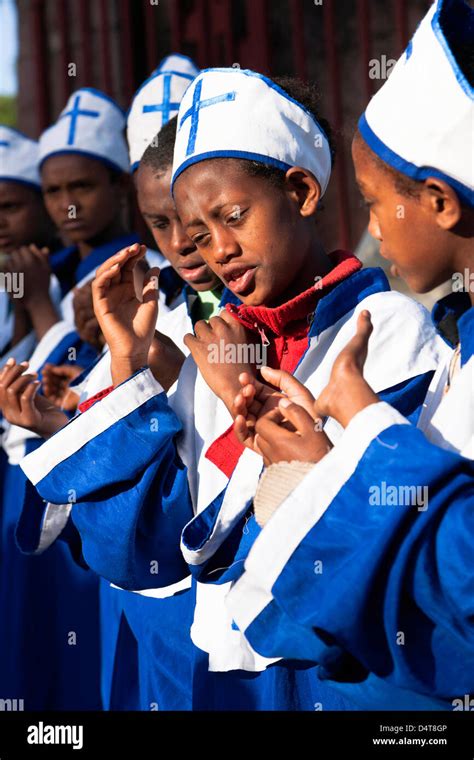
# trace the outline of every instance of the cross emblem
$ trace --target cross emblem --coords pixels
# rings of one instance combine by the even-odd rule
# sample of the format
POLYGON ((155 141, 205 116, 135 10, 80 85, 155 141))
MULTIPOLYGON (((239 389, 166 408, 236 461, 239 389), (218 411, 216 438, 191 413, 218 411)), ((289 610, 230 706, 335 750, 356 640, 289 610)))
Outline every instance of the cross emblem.
POLYGON ((180 102, 171 102, 171 86, 172 74, 168 73, 164 75, 163 90, 163 100, 161 104, 151 104, 143 106, 143 113, 158 112, 162 111, 162 121, 163 127, 170 119, 170 115, 171 111, 179 111, 180 102))
POLYGON ((190 130, 186 154, 188 156, 194 152, 199 122, 199 114, 201 109, 214 105, 220 102, 230 101, 234 101, 236 96, 236 91, 228 92, 223 94, 209 99, 201 100, 202 80, 199 80, 194 90, 192 106, 188 110, 181 119, 179 126, 180 130, 187 118, 191 118, 190 130))
POLYGON ((100 116, 100 112, 85 109, 81 110, 80 105, 80 95, 76 95, 73 106, 71 110, 63 114, 60 118, 70 117, 71 119, 67 145, 73 145, 74 143, 78 118, 81 116, 93 118, 97 118, 100 116))
POLYGON ((6 147, 10 146, 10 142, 9 142, 5 140, 0 140, 0 147, 6 147))

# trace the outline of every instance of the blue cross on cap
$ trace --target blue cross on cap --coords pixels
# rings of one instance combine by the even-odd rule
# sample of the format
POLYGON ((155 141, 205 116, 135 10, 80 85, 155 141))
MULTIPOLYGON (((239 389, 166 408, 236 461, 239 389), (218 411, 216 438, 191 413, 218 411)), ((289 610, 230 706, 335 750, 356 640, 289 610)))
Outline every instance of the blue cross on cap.
POLYGON ((76 95, 73 106, 71 110, 63 114, 60 118, 70 117, 71 119, 67 145, 73 145, 74 143, 78 118, 81 116, 93 118, 98 118, 101 112, 84 109, 80 110, 80 95, 76 95))
POLYGON ((196 85, 194 90, 192 106, 188 110, 181 119, 179 126, 180 130, 187 118, 191 118, 191 123, 186 155, 187 157, 194 152, 199 122, 199 113, 201 109, 214 105, 220 102, 230 101, 234 101, 236 96, 236 91, 230 92, 201 101, 202 82, 202 78, 196 85))
POLYGON ((8 141, 4 140, 0 140, 0 147, 6 147, 10 146, 11 143, 8 141))
POLYGON ((143 113, 162 112, 162 121, 163 127, 170 119, 170 115, 171 111, 179 111, 180 102, 171 102, 170 97, 172 73, 168 73, 164 75, 163 90, 163 100, 161 104, 152 104, 143 106, 143 113))

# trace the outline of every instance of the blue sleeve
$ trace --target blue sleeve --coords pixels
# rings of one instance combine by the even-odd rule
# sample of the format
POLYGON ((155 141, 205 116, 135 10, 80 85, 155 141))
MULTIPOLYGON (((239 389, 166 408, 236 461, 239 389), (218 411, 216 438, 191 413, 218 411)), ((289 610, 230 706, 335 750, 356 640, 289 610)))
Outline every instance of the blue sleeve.
POLYGON ((268 603, 254 615, 244 634, 261 654, 321 662, 331 678, 339 679, 342 663, 373 673, 396 686, 445 699, 473 691, 474 685, 474 468, 474 462, 430 444, 421 432, 409 425, 393 425, 382 432, 369 444, 352 475, 347 479, 318 522, 306 534, 272 583, 268 603))
POLYGON ((72 519, 81 537, 84 557, 88 565, 101 576, 126 589, 141 589, 167 586, 190 574, 180 552, 180 536, 183 526, 192 518, 192 507, 187 478, 187 471, 177 452, 175 439, 181 429, 180 421, 168 405, 166 394, 160 389, 143 400, 143 374, 139 373, 84 413, 73 420, 22 463, 27 475, 32 479, 41 498, 54 504, 72 504, 72 519), (131 410, 123 415, 123 406, 128 402, 131 410), (138 398, 129 404, 128 391, 138 398))
POLYGON ((417 424, 430 384, 434 374, 433 370, 403 381, 396 385, 382 391, 378 395, 381 400, 389 404, 394 408, 414 425, 417 424))
MULTIPOLYGON (((252 512, 252 504, 249 503, 245 515, 239 515, 230 532, 218 547, 214 554, 198 564, 190 564, 191 573, 201 582, 216 583, 224 583, 230 580, 236 580, 243 571, 244 561, 260 531, 252 512)), ((416 424, 434 372, 430 371, 406 380, 381 392, 378 396, 396 409, 408 419, 416 424)), ((221 510, 225 490, 204 510, 196 516, 184 530, 183 541, 186 547, 192 551, 206 555, 210 553, 206 545, 211 540, 216 525, 221 518, 221 510)))

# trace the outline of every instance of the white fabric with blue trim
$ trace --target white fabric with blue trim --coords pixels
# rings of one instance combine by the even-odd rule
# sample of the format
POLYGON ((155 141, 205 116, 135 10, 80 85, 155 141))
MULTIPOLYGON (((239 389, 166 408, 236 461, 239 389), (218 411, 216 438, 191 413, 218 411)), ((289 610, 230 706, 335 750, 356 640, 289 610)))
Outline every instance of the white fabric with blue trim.
POLYGON ((121 108, 109 97, 103 93, 92 88, 81 88, 72 94, 56 122, 40 136, 40 165, 48 158, 56 154, 73 153, 100 160, 114 168, 126 172, 130 171, 127 146, 123 132, 125 127, 125 116, 121 108))
POLYGON ((249 159, 287 171, 290 167, 299 166, 312 172, 321 186, 321 194, 325 192, 331 173, 331 158, 329 144, 321 127, 309 111, 268 78, 253 71, 234 68, 216 68, 203 71, 187 91, 182 101, 178 116, 178 129, 175 147, 173 169, 173 183, 188 166, 209 158, 226 157, 249 159))
POLYGON ((38 167, 39 163, 39 146, 37 142, 28 138, 20 132, 8 126, 0 125, 0 181, 14 181, 27 184, 39 188, 40 186, 40 180, 38 167))
POLYGON ((173 53, 165 57, 160 63, 153 73, 160 73, 166 71, 171 71, 178 72, 189 75, 194 79, 199 74, 200 70, 191 58, 185 55, 177 53, 173 53))
POLYGON ((131 168, 135 171, 144 153, 163 126, 178 113, 180 103, 187 89, 199 71, 193 62, 185 56, 171 55, 164 59, 156 70, 140 87, 134 97, 129 112, 127 122, 127 140, 129 145, 131 168))
POLYGON ((438 0, 425 16, 406 50, 396 64, 386 82, 371 100, 359 123, 359 130, 368 146, 384 161, 395 169, 418 181, 433 175, 445 180, 455 189, 462 200, 470 205, 474 205, 474 152, 473 145, 474 105, 474 91, 453 57, 446 34, 450 30, 449 37, 462 35, 464 41, 474 46, 474 12, 461 0, 438 0))

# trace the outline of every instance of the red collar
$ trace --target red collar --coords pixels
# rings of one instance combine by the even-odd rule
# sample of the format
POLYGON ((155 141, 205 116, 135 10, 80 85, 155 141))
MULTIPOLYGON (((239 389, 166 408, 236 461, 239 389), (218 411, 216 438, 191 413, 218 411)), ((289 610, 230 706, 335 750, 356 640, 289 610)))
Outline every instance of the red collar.
POLYGON ((227 304, 226 309, 246 327, 252 330, 270 329, 277 336, 290 332, 294 334, 296 323, 304 320, 307 330, 307 316, 314 312, 318 300, 323 296, 327 295, 332 288, 362 268, 362 263, 352 253, 341 250, 336 250, 328 255, 334 266, 328 274, 315 284, 289 301, 277 307, 254 306, 227 304))

